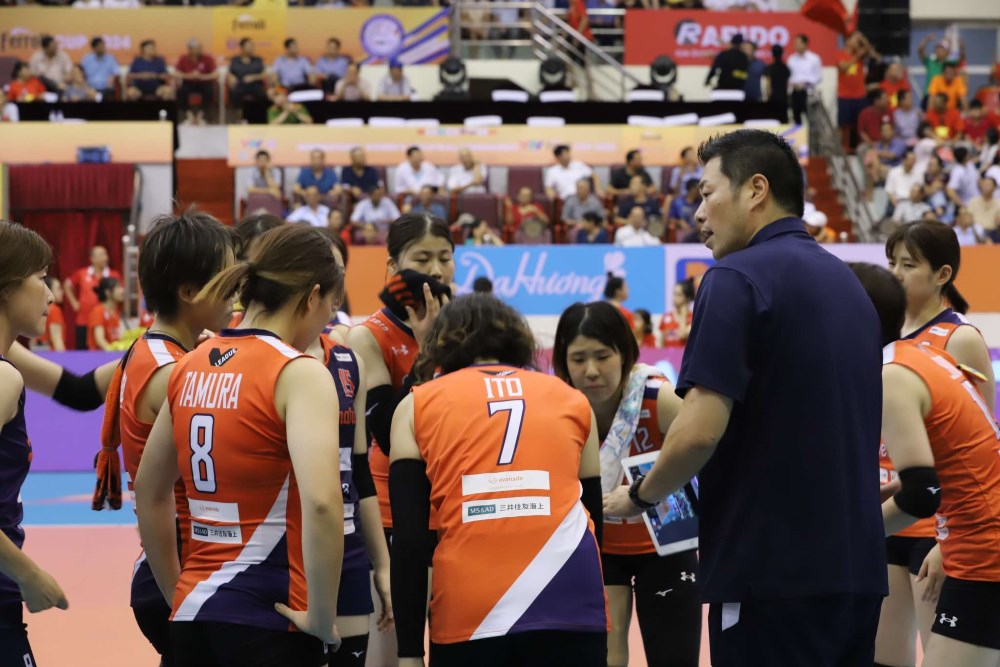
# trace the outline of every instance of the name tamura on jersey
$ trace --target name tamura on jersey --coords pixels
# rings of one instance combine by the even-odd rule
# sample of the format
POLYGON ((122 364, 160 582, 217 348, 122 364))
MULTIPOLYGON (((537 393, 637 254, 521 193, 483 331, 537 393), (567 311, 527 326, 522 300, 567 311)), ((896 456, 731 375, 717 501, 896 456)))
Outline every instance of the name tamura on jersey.
POLYGON ((591 425, 590 407, 583 395, 551 376, 506 366, 475 366, 442 376, 414 389, 414 430, 431 484, 431 506, 439 515, 439 542, 433 558, 434 572, 430 619, 431 641, 450 643, 536 630, 606 631, 607 617, 599 554, 591 521, 580 500, 579 466, 591 425))
POLYGON ((276 601, 298 610, 306 609, 306 588, 301 549, 301 515, 298 489, 288 450, 285 426, 274 405, 274 390, 279 373, 290 362, 303 355, 263 329, 226 330, 179 361, 170 380, 168 391, 179 467, 190 512, 190 546, 174 596, 172 619, 176 621, 219 621, 277 630, 290 630, 289 622, 272 609, 276 601))
POLYGON ((936 536, 941 546, 945 573, 954 578, 978 581, 1000 581, 1000 428, 970 376, 945 352, 910 341, 901 341, 886 347, 883 357, 884 364, 898 364, 916 373, 923 381, 931 396, 931 407, 924 420, 940 482, 941 502, 935 519, 936 536))

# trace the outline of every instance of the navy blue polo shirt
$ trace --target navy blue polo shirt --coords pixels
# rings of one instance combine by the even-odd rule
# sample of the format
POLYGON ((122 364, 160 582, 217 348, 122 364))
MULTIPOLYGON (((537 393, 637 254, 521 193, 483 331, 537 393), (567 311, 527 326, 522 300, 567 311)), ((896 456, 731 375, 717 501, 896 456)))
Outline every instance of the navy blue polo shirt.
POLYGON ((327 194, 337 185, 338 179, 334 169, 330 167, 324 167, 322 172, 320 178, 316 178, 312 168, 307 166, 301 169, 298 176, 297 183, 301 188, 306 189, 310 187, 316 187, 321 194, 327 194))
POLYGON ((881 422, 881 361, 880 324, 874 307, 852 270, 810 238, 799 218, 783 218, 763 228, 744 249, 724 257, 705 274, 696 299, 692 327, 679 375, 678 394, 698 385, 733 399, 733 408, 727 430, 699 476, 701 500, 699 582, 705 602, 729 602, 840 593, 887 594, 886 556, 879 493, 878 456, 881 422))

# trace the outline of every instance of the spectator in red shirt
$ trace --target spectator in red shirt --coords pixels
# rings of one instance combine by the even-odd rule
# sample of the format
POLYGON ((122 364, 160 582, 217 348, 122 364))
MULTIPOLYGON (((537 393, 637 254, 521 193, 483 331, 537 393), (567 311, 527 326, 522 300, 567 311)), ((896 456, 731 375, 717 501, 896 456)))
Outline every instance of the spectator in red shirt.
POLYGON ((838 122, 844 144, 851 148, 857 143, 851 132, 856 128, 859 113, 867 106, 864 60, 867 52, 867 41, 858 31, 850 35, 845 44, 845 49, 838 58, 838 122))
POLYGON ((509 234, 513 237, 518 231, 525 220, 532 218, 547 226, 550 224, 550 218, 540 205, 535 202, 532 189, 526 186, 521 188, 518 193, 516 202, 511 202, 508 197, 505 204, 506 212, 505 221, 509 234))
POLYGON ((186 111, 186 119, 189 124, 205 125, 204 111, 211 105, 216 84, 217 75, 215 62, 212 56, 204 53, 200 41, 192 38, 188 44, 188 52, 180 57, 176 65, 180 84, 177 101, 186 111))
POLYGON ((119 280, 112 278, 102 278, 94 290, 99 302, 90 312, 88 319, 87 350, 112 350, 111 344, 120 340, 123 332, 122 328, 121 307, 124 301, 124 290, 119 280))
POLYGON ((909 82, 905 75, 901 64, 897 62, 893 62, 887 67, 885 79, 879 85, 889 96, 889 108, 894 111, 899 106, 898 93, 903 90, 910 91, 911 87, 909 82))
POLYGON ((949 108, 949 99, 947 95, 940 93, 932 98, 931 106, 925 116, 925 122, 929 124, 933 130, 936 138, 943 140, 954 140, 963 138, 965 128, 965 122, 958 110, 954 108, 949 108))
POLYGON ((868 98, 871 104, 860 112, 858 116, 857 128, 860 140, 863 144, 870 146, 880 139, 882 125, 887 123, 893 125, 893 114, 889 107, 889 95, 882 89, 877 89, 868 94, 868 98))
POLYGON ((12 102, 25 102, 42 101, 42 95, 46 92, 46 88, 39 78, 33 75, 28 64, 22 61, 18 61, 13 68, 12 80, 9 85, 7 95, 12 102))
POLYGON ((981 148, 987 131, 989 128, 998 126, 998 119, 996 115, 985 113, 982 102, 975 98, 970 104, 968 112, 965 119, 965 135, 977 148, 981 148))
POLYGON ((62 307, 64 295, 61 285, 57 280, 50 276, 46 276, 45 281, 53 295, 53 302, 49 305, 44 335, 37 341, 41 345, 47 347, 53 351, 65 351, 65 322, 62 307))
POLYGON ((87 338, 89 317, 92 310, 99 304, 99 300, 94 290, 102 278, 114 278, 121 282, 121 275, 108 267, 109 257, 106 249, 101 246, 94 246, 90 252, 90 265, 79 269, 64 281, 65 295, 76 314, 75 323, 75 340, 76 344, 75 349, 80 350, 87 349, 87 338))

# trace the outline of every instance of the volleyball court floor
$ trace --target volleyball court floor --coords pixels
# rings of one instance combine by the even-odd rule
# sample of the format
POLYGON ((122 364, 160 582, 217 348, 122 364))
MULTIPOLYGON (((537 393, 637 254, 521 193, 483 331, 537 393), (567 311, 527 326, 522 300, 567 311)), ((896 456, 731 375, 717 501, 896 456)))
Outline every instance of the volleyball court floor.
MULTIPOLYGON (((138 630, 128 604, 130 575, 139 547, 132 504, 127 503, 117 512, 90 510, 94 473, 32 473, 22 488, 26 534, 25 551, 60 583, 69 600, 68 611, 50 610, 40 614, 26 615, 29 634, 39 667, 155 667, 158 663, 155 653, 138 630)), ((637 626, 633 619, 630 637, 630 667, 646 667, 637 626)), ((701 665, 709 666, 707 632, 703 636, 701 665)))

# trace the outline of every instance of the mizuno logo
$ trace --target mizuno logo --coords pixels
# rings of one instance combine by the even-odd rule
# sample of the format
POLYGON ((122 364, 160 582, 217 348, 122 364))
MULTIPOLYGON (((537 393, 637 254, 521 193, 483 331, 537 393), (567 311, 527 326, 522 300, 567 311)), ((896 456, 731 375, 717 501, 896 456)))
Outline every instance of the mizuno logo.
POLYGON ((209 360, 213 367, 221 367, 226 363, 236 354, 237 350, 236 348, 230 349, 223 353, 217 348, 212 348, 209 353, 209 360))
POLYGON ((352 655, 356 657, 356 658, 360 658, 365 652, 366 651, 360 651, 356 652, 352 652, 352 655))
POLYGON ((928 491, 929 491, 934 495, 935 495, 940 491, 941 487, 926 487, 928 491))
POLYGON ((670 591, 671 593, 673 589, 666 589, 668 590, 654 592, 656 596, 665 597, 670 591))

